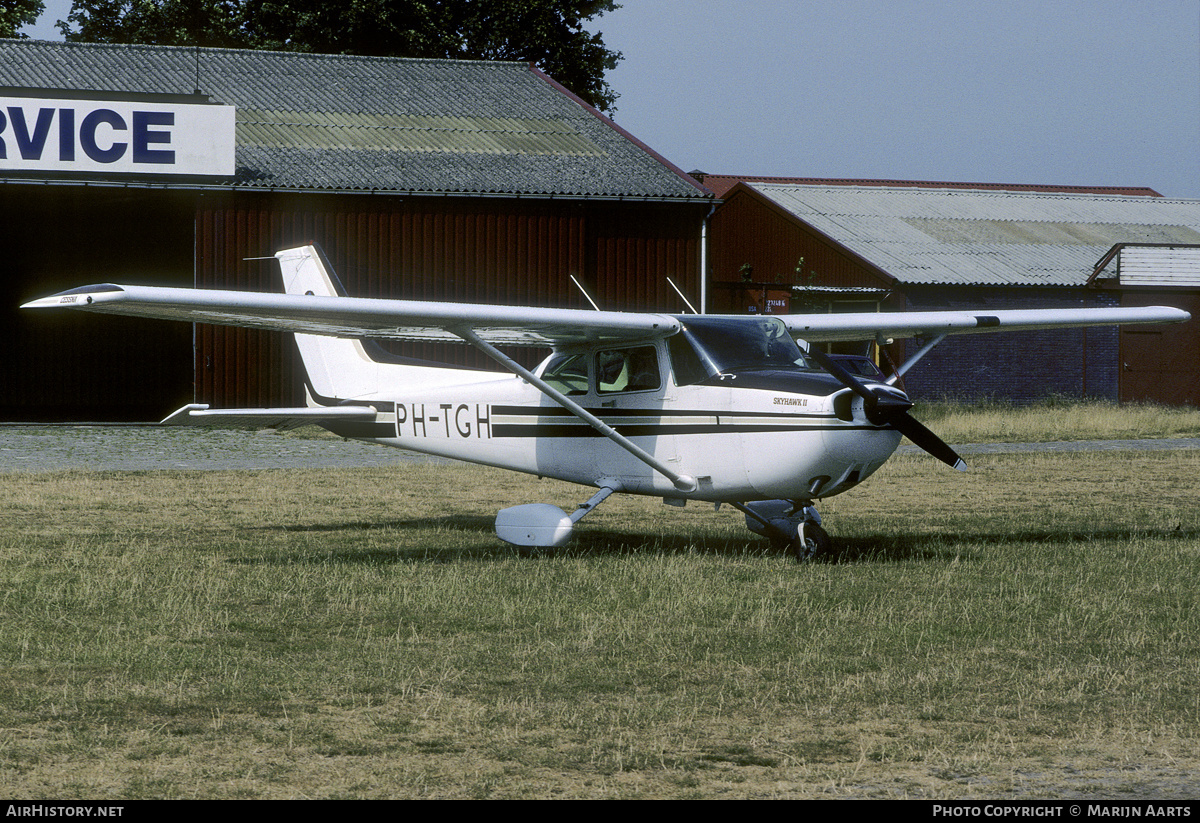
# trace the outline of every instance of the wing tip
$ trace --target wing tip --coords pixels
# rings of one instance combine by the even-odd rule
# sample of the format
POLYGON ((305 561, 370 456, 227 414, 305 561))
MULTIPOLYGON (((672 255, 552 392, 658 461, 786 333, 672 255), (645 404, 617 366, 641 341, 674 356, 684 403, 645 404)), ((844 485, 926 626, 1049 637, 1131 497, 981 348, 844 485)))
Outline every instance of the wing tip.
POLYGON ((22 304, 20 308, 48 308, 82 306, 92 303, 94 296, 111 294, 125 291, 124 287, 109 283, 104 283, 80 287, 57 293, 22 304))
POLYGON ((199 404, 193 403, 184 406, 169 415, 159 423, 160 426, 183 425, 187 425, 193 411, 202 411, 210 409, 208 404, 199 404))

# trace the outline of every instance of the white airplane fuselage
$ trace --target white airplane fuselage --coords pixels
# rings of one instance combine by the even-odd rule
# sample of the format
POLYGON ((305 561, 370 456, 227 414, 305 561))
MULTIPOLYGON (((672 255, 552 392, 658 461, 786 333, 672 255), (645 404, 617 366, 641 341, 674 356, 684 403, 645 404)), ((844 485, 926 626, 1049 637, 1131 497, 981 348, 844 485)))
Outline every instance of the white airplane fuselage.
POLYGON ((366 402, 378 409, 375 422, 330 426, 334 432, 395 447, 594 486, 612 486, 629 493, 712 501, 741 501, 767 499, 815 499, 842 492, 870 476, 893 454, 902 436, 894 429, 868 423, 858 402, 851 421, 837 417, 833 398, 848 391, 830 382, 828 394, 816 395, 780 389, 734 388, 735 379, 721 385, 664 386, 654 391, 602 394, 589 389, 570 398, 665 464, 696 479, 698 489, 684 494, 668 479, 522 379, 485 373, 430 369, 440 373, 428 388, 375 395, 369 399, 338 398, 342 401, 366 402), (470 379, 460 383, 443 383, 455 374, 470 379))

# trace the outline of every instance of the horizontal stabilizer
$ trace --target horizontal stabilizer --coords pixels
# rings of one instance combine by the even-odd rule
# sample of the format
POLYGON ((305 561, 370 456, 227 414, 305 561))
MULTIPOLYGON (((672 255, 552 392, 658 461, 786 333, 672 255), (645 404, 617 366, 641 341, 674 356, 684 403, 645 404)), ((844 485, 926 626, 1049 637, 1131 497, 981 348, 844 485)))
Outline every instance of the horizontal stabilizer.
POLYGON ((181 426, 197 426, 213 428, 244 428, 288 430, 306 425, 321 425, 331 422, 360 421, 374 421, 378 412, 371 406, 357 406, 233 409, 212 410, 205 404, 188 404, 162 420, 160 425, 181 426))

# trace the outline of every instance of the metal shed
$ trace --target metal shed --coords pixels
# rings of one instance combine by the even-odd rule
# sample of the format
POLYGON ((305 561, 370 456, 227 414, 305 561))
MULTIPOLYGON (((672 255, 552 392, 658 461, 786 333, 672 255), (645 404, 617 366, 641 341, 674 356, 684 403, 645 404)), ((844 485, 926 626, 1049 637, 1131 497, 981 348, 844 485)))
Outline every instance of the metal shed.
MULTIPOLYGON (((1122 306, 1172 305, 1189 311, 1194 318, 1200 317, 1200 245, 1148 244, 1124 243, 1115 245, 1097 264, 1088 286, 1119 296, 1122 306)), ((1119 337, 1119 354, 1122 400, 1146 400, 1176 404, 1200 405, 1200 331, 1194 321, 1180 326, 1122 328, 1119 337)))
MULTIPOLYGON (((1106 191, 1030 191, 1028 187, 939 187, 935 185, 865 185, 742 181, 728 189, 710 224, 712 282, 734 282, 748 264, 756 280, 792 284, 794 294, 804 294, 803 285, 826 289, 876 289, 888 293, 876 306, 881 310, 936 309, 967 307, 1018 308, 1114 305, 1135 300, 1124 285, 1089 282, 1094 269, 1114 244, 1200 245, 1200 201, 1161 198, 1148 188, 1125 194, 1106 191)), ((908 387, 922 397, 984 397, 1028 401, 1048 395, 1200 403, 1200 393, 1161 386, 1161 368, 1135 378, 1137 372, 1150 366, 1121 358, 1116 330, 1102 329, 1034 332, 944 343, 905 376, 908 387)), ((1177 350, 1194 363, 1200 350, 1195 324, 1185 324, 1177 350)), ((1190 309, 1183 289, 1155 294, 1155 302, 1190 309)), ((903 358, 913 342, 888 348, 892 359, 903 358)))

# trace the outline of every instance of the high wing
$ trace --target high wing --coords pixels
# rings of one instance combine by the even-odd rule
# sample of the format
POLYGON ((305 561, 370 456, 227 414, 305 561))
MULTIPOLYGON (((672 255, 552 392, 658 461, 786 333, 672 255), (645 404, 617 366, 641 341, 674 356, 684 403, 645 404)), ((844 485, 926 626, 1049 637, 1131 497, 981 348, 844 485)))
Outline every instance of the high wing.
MULTIPOLYGON (((69 308, 94 312, 247 327, 346 338, 376 338, 411 341, 444 341, 539 347, 654 339, 678 333, 684 318, 662 314, 559 309, 349 297, 317 247, 308 245, 277 252, 286 294, 105 284, 81 287, 27 303, 24 308, 69 308)), ((1182 322, 1190 317, 1185 311, 1161 307, 1142 308, 1057 309, 991 312, 910 312, 780 315, 790 333, 811 343, 912 337, 941 338, 951 334, 1124 323, 1182 322)), ((740 315, 741 322, 756 322, 755 317, 740 315)))
POLYGON ((26 303, 23 308, 70 308, 92 312, 116 314, 352 338, 463 342, 460 332, 469 331, 491 344, 522 346, 558 346, 577 343, 652 339, 673 334, 681 328, 678 320, 668 315, 568 309, 555 309, 332 296, 189 289, 108 284, 81 287, 26 303))
POLYGON ((1119 324, 1176 323, 1190 320, 1189 313, 1175 308, 1154 306, 1135 308, 1088 308, 981 311, 890 312, 827 314, 779 315, 792 335, 812 343, 862 341, 883 338, 939 337, 949 335, 1119 324))
MULTIPOLYGON (((67 308, 96 312, 354 338, 463 342, 461 331, 470 331, 491 344, 524 346, 560 346, 575 343, 640 340, 672 335, 680 329, 680 318, 662 314, 540 308, 385 299, 100 284, 74 289, 29 302, 23 308, 67 308)), ((1172 323, 1187 321, 1191 315, 1179 309, 1157 306, 1140 308, 1099 308, 1012 310, 973 313, 961 311, 778 315, 792 335, 813 343, 903 338, 1115 324, 1172 323)))

